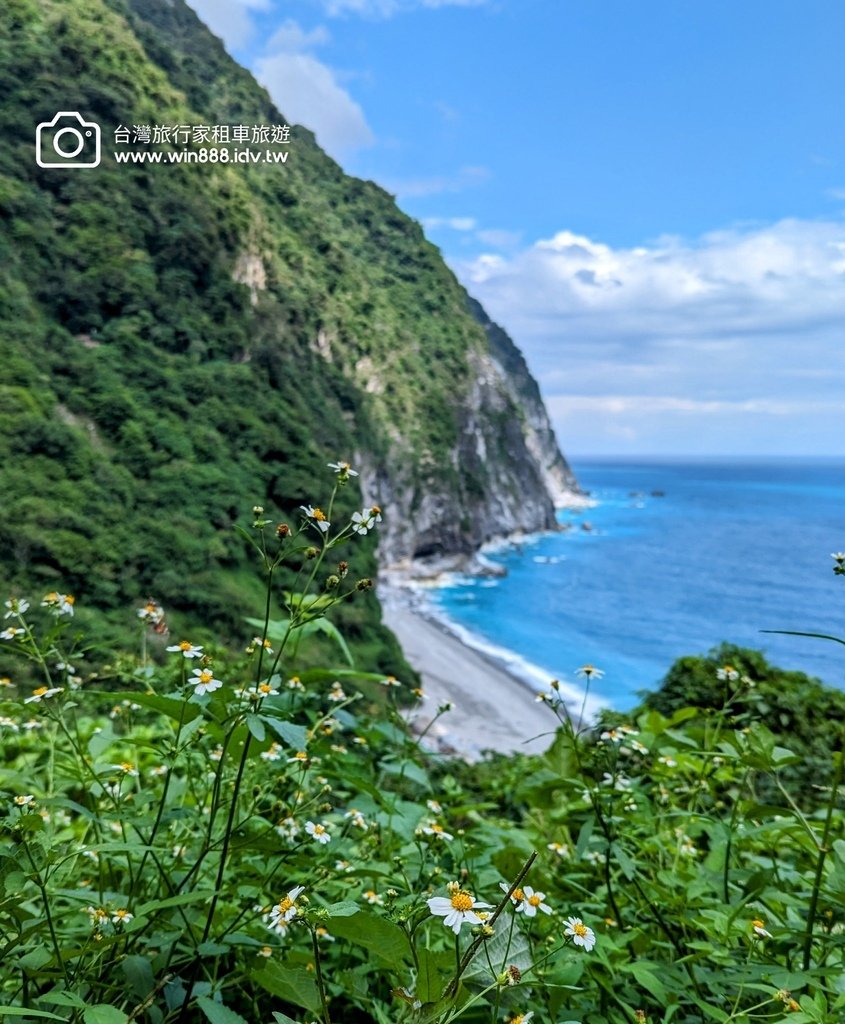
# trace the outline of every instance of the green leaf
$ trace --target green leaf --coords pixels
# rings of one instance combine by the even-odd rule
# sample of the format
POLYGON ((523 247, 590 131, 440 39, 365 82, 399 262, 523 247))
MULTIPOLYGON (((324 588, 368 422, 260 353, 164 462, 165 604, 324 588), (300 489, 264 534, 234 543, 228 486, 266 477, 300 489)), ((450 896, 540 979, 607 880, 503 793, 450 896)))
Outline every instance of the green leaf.
POLYGON ((246 717, 246 723, 249 730, 255 739, 260 743, 264 741, 266 734, 264 722, 260 716, 255 714, 248 714, 246 717))
POLYGON ((287 745, 298 751, 305 750, 307 743, 307 732, 304 726, 296 725, 291 722, 273 717, 267 716, 264 720, 280 737, 287 745))
POLYGON ((273 1011, 273 1016, 277 1024, 296 1024, 296 1022, 286 1015, 278 1011, 273 1011))
POLYGON ((355 903, 351 901, 343 901, 327 906, 326 910, 330 917, 350 917, 358 913, 361 908, 355 903))
POLYGON ((321 1004, 318 990, 312 975, 303 968, 284 968, 271 960, 250 975, 253 980, 271 994, 296 1005, 315 1012, 319 1011, 321 1004))
POLYGON ((244 1018, 234 1011, 222 1004, 206 997, 199 997, 197 1003, 211 1024, 247 1024, 244 1018))
POLYGON ((159 900, 150 901, 139 906, 135 912, 136 918, 150 913, 176 906, 181 906, 196 902, 201 902, 211 898, 214 894, 214 890, 194 890, 196 891, 179 894, 159 900))
POLYGON ((419 968, 415 993, 416 997, 424 1003, 435 1002, 440 999, 454 972, 455 967, 454 958, 451 953, 444 952, 436 953, 428 949, 421 949, 418 954, 419 968))
POLYGON ((133 993, 140 999, 145 999, 154 988, 154 977, 151 964, 145 957, 138 955, 129 955, 122 960, 120 966, 133 993))
POLYGON ((404 932, 395 924, 361 909, 354 917, 333 919, 331 933, 338 938, 344 938, 367 949, 376 957, 395 968, 403 966, 409 955, 409 948, 404 932))
POLYGON ((625 966, 641 986, 663 1005, 666 1005, 666 990, 662 982, 648 965, 642 962, 635 961, 625 966))
MULTIPOLYGON (((185 723, 191 721, 202 713, 199 706, 176 699, 143 692, 126 692, 120 691, 121 698, 162 713, 177 722, 181 721, 185 723)), ((114 702, 115 693, 106 691, 90 691, 91 694, 109 699, 114 702)))
POLYGON ((86 1024, 125 1024, 128 1019, 128 1015, 118 1008, 108 1004, 99 1004, 87 1007, 83 1012, 83 1019, 86 1024))
POLYGON ((39 1010, 15 1006, 0 1006, 0 1017, 6 1016, 15 1017, 35 1017, 65 1022, 67 1024, 67 1019, 46 1011, 39 1010))

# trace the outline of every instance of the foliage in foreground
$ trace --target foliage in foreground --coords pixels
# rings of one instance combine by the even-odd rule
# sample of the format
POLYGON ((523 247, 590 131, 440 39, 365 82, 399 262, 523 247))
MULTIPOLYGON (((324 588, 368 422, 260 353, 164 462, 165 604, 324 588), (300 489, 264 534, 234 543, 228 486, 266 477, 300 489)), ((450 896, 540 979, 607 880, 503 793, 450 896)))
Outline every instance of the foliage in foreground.
MULTIPOLYGON (((678 707, 665 714, 652 707, 589 735, 576 727, 553 685, 545 696, 558 732, 547 755, 467 766, 433 760, 397 711, 398 681, 352 668, 295 670, 299 646, 334 607, 367 588, 336 555, 338 546, 377 526, 379 509, 363 509, 331 528, 334 498, 324 508, 303 507, 300 528, 275 535, 256 508, 254 535, 272 594, 281 561, 300 559, 298 587, 280 596, 288 618, 274 622, 267 609, 246 654, 200 647, 175 636, 163 664, 124 660, 122 693, 102 691, 81 672, 69 595, 53 593, 31 609, 22 595, 9 598, 4 642, 42 672, 43 684, 16 693, 11 679, 2 709, 2 843, 0 847, 0 1016, 104 1024, 193 1021, 424 1024, 550 1021, 557 1024, 839 1022, 844 1014, 845 840, 838 798, 843 756, 836 752, 811 801, 780 777, 797 759, 757 717, 731 718, 747 684, 733 665, 710 665, 728 697, 716 708, 678 707)), ((162 610, 153 601, 140 611, 151 637, 165 630, 162 610)))

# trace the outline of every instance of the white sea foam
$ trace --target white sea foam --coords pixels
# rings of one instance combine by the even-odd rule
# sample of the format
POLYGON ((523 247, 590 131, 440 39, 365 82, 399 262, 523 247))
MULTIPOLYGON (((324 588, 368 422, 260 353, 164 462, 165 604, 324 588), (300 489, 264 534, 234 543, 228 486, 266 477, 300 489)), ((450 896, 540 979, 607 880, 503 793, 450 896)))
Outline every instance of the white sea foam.
MULTIPOLYGON (((498 663, 535 695, 540 691, 551 695, 550 682, 555 677, 553 673, 506 648, 498 645, 457 623, 440 609, 427 602, 417 609, 452 635, 463 645, 498 663)), ((578 715, 583 703, 585 720, 593 720, 600 709, 609 706, 609 701, 590 695, 584 704, 584 686, 580 681, 557 676, 559 683, 558 693, 565 702, 573 715, 578 715)))

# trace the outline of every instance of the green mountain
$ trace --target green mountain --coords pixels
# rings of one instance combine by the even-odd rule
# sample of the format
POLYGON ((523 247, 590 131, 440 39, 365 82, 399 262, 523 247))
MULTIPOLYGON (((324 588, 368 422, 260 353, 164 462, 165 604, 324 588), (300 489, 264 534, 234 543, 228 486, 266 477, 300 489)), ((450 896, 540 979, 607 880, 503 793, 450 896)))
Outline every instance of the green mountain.
MULTIPOLYGON (((139 126, 281 125, 286 120, 248 73, 237 65, 182 0, 6 0, 0 9, 0 341, 4 371, 0 380, 0 570, 13 590, 69 589, 104 622, 124 620, 133 602, 153 594, 187 622, 241 635, 244 607, 252 607, 259 589, 247 543, 233 529, 258 502, 275 519, 296 519, 298 506, 325 499, 314 491, 326 462, 347 458, 362 474, 343 494, 347 513, 364 501, 384 506, 381 561, 467 556, 492 537, 553 526, 555 500, 576 484, 556 445, 536 384, 512 342, 467 295, 414 221, 377 185, 346 176, 303 128, 292 128, 285 164, 170 163, 167 155, 192 146, 119 144, 114 130, 139 126), (35 161, 35 127, 61 111, 77 111, 102 129, 102 160, 96 168, 44 168, 35 161), (115 151, 161 151, 159 164, 117 163, 115 151)), ((370 595, 343 619, 354 646, 369 643, 372 662, 386 670, 402 659, 370 595)), ((374 541, 367 537, 362 571, 374 571, 374 541)))

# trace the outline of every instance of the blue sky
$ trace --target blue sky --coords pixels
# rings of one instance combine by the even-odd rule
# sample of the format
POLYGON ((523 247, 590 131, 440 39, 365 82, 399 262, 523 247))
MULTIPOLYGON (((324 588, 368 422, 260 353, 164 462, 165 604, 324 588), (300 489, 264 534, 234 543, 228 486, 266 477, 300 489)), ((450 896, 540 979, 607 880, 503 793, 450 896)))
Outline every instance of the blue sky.
POLYGON ((305 124, 349 173, 373 179, 395 194, 402 209, 421 221, 461 280, 522 347, 543 390, 563 448, 573 454, 843 454, 845 447, 845 67, 845 6, 838 2, 615 0, 189 0, 238 60, 252 69, 289 120, 305 124))

